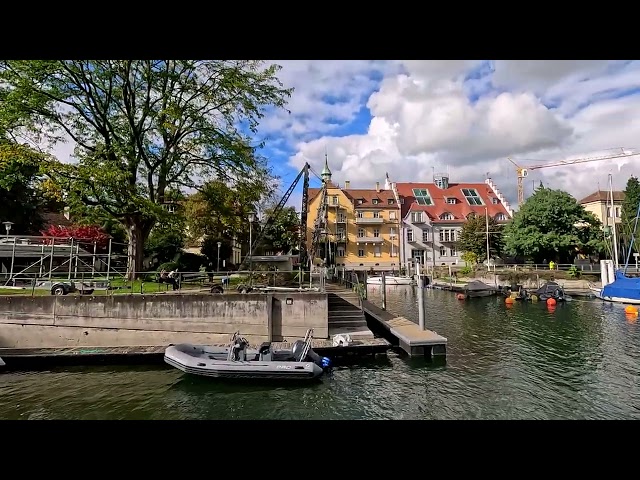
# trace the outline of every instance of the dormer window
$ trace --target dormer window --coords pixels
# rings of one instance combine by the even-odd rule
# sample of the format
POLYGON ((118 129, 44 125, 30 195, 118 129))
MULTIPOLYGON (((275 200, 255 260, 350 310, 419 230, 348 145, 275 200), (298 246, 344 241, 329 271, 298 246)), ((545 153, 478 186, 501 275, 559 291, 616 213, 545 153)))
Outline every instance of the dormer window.
POLYGON ((364 200, 362 199, 357 199, 356 202, 359 206, 360 205, 362 204, 364 200))
POLYGON ((492 199, 492 204, 496 205, 500 203, 499 199, 494 197, 492 199))
POLYGON ((440 220, 454 220, 455 218, 451 213, 447 212, 446 212, 439 216, 440 220))
POLYGON ((457 204, 457 199, 454 197, 447 197, 446 202, 448 204, 457 204))
POLYGON ((495 218, 498 221, 505 221, 507 220, 507 216, 503 213, 498 213, 495 218))
POLYGON ((395 200, 393 199, 388 199, 388 203, 389 205, 393 205, 395 202, 395 200))
POLYGON ((372 200, 372 204, 377 205, 379 203, 379 199, 375 198, 373 199, 372 200))

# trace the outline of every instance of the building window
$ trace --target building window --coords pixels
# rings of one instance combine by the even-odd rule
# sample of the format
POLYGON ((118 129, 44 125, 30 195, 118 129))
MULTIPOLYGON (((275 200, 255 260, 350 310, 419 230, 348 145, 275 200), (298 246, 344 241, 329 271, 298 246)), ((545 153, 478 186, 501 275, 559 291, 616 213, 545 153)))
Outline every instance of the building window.
POLYGON ((492 199, 492 203, 496 205, 499 204, 499 199, 494 197, 492 199))
POLYGON ((345 214, 340 213, 337 218, 339 223, 346 223, 346 218, 345 214))
POLYGON ((447 212, 446 212, 439 216, 439 218, 442 220, 454 220, 455 218, 451 213, 447 212))
POLYGON ((496 220, 499 221, 506 221, 507 219, 506 215, 503 213, 498 213, 496 216, 496 220))
POLYGON ((429 231, 427 230, 423 230, 422 233, 422 239, 423 243, 425 243, 429 241, 429 231))
POLYGON ((390 198, 389 200, 388 198, 388 205, 393 205, 395 202, 395 200, 390 198))
POLYGON ((395 211, 391 211, 390 213, 389 211, 389 217, 391 220, 395 220, 397 217, 396 218, 396 213, 395 211))
POLYGON ((359 228, 357 232, 358 237, 361 238, 365 237, 365 230, 363 228, 359 228))
POLYGON ((408 229, 406 233, 407 238, 407 242, 413 242, 413 231, 412 229, 408 229))
POLYGON ((470 206, 471 205, 475 205, 475 206, 484 204, 478 193, 475 189, 470 188, 468 189, 462 189, 462 192, 466 199, 470 206))
POLYGON ((412 223, 418 223, 422 222, 422 212, 412 212, 411 215, 411 219, 412 223))
POLYGON ((396 231, 395 227, 390 227, 389 230, 389 235, 391 239, 394 239, 396 236, 396 231))
POLYGON ((390 256, 393 257, 397 257, 398 255, 397 249, 396 245, 392 243, 391 245, 390 256))
POLYGON ((338 247, 337 252, 337 256, 340 257, 344 257, 345 255, 345 249, 342 247, 338 247))
POLYGON ((448 196, 446 204, 447 203, 448 204, 457 204, 457 199, 455 198, 449 197, 448 196))
POLYGON ((446 248, 444 247, 440 247, 439 252, 440 253, 440 257, 442 257, 446 256, 446 248))
POLYGON ((617 218, 621 218, 621 207, 617 206, 615 208, 616 216, 617 218))
POLYGON ((454 257, 457 256, 457 251, 455 247, 451 247, 450 250, 450 256, 454 257))
POLYGON ((378 245, 377 244, 374 248, 374 257, 381 257, 381 247, 378 245))
POLYGON ((360 205, 363 203, 363 199, 357 199, 356 202, 359 206, 360 205))
POLYGON ((382 218, 381 215, 382 214, 378 211, 374 211, 376 212, 373 212, 373 218, 382 218))
POLYGON ((356 218, 363 218, 364 216, 362 211, 357 211, 356 214, 356 218))
POLYGON ((345 238, 345 233, 344 228, 338 228, 337 231, 337 236, 338 240, 344 240, 345 238))
POLYGON ((373 231, 373 237, 377 238, 380 237, 380 230, 377 228, 376 227, 373 231))
POLYGON ((373 199, 372 200, 372 204, 376 205, 379 204, 379 199, 375 198, 373 199))
POLYGON ((418 263, 423 263, 424 255, 424 251, 422 250, 414 249, 412 252, 412 258, 418 263))
POLYGON ((365 255, 364 249, 358 249, 358 257, 364 257, 365 255))
POLYGON ((412 191, 417 203, 420 205, 433 205, 432 199, 431 198, 427 189, 413 189, 412 191))
POLYGON ((332 204, 335 205, 339 205, 339 201, 338 196, 332 196, 332 204))
POLYGON ((456 238, 455 232, 456 234, 456 231, 452 229, 444 229, 439 231, 439 238, 440 242, 452 242, 456 241, 455 236, 456 238))

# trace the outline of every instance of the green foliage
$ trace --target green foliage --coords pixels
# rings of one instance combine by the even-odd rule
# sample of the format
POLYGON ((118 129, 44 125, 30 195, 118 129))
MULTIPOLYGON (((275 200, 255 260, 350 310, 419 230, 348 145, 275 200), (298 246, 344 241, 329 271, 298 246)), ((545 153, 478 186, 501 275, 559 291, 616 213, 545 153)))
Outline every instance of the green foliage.
POLYGON ((461 256, 461 259, 464 261, 466 266, 474 265, 479 262, 478 261, 478 255, 472 252, 468 251, 464 251, 461 256))
POLYGON ((154 228, 148 239, 145 243, 145 256, 156 258, 160 263, 177 261, 181 253, 184 246, 184 235, 179 231, 172 229, 154 228))
POLYGON ((513 255, 532 257, 537 264, 545 260, 555 260, 562 263, 571 263, 578 253, 591 254, 602 250, 604 239, 600 221, 591 213, 586 211, 572 196, 565 192, 546 188, 539 188, 525 202, 509 224, 504 227, 505 249, 513 255))
MULTIPOLYGON (((7 140, 0 140, 0 222, 8 221, 13 222, 11 233, 20 234, 30 234, 37 235, 43 224, 41 213, 43 205, 42 197, 37 188, 39 177, 39 163, 45 160, 45 156, 25 145, 21 145, 7 140)), ((3 235, 5 232, 4 226, 0 226, 3 235)))
POLYGON ((579 278, 581 275, 581 270, 580 270, 574 265, 572 265, 568 270, 568 276, 571 278, 579 278))
POLYGON ((186 252, 182 252, 179 257, 177 262, 179 268, 181 272, 198 272, 201 266, 205 264, 206 260, 206 257, 202 255, 186 252))
POLYGON ((220 269, 223 269, 223 260, 227 260, 227 264, 226 267, 228 267, 228 260, 232 255, 232 247, 231 242, 228 238, 220 237, 215 237, 207 236, 202 243, 201 251, 202 255, 206 257, 212 269, 217 269, 218 253, 217 241, 221 243, 220 248, 220 269))
POLYGON ((471 274, 473 271, 472 267, 467 265, 468 266, 463 267, 460 271, 461 274, 466 276, 467 275, 471 274))
MULTIPOLYGON (((457 242, 457 246, 459 250, 469 254, 473 254, 474 261, 464 260, 470 263, 478 263, 485 260, 487 256, 486 239, 487 241, 487 216, 482 216, 472 215, 465 223, 461 231, 457 242)), ((488 222, 489 226, 490 256, 499 256, 502 252, 502 225, 498 224, 494 218, 489 217, 488 222)))
POLYGON ((184 204, 184 214, 190 237, 195 240, 207 236, 232 238, 234 236, 241 239, 248 235, 248 214, 256 209, 252 206, 261 201, 263 197, 270 194, 273 188, 270 180, 265 171, 253 179, 242 179, 232 184, 217 180, 206 183, 199 192, 188 197, 184 204))
POLYGON ((177 262, 173 261, 169 262, 166 262, 159 265, 157 269, 157 272, 162 272, 163 270, 167 272, 170 272, 174 270, 178 269, 179 266, 177 262))
POLYGON ((253 135, 267 108, 283 108, 292 91, 284 88, 276 76, 280 67, 248 60, 0 60, 0 131, 15 132, 39 140, 60 141, 66 135, 76 142, 75 156, 79 162, 70 165, 52 161, 43 164, 43 170, 59 188, 74 213, 84 214, 91 209, 97 215, 117 219, 127 230, 129 243, 130 273, 139 269, 142 261, 143 245, 154 225, 168 216, 164 206, 171 189, 198 188, 202 180, 217 179, 228 181, 262 178, 268 171, 266 161, 256 153, 262 143, 254 145, 246 131, 253 135))
MULTIPOLYGON (((281 252, 285 254, 298 249, 300 238, 300 219, 294 207, 287 207, 282 209, 269 227, 265 230, 261 248, 266 251, 281 252)), ((267 218, 273 214, 273 208, 270 208, 265 211, 267 218)))
MULTIPOLYGON (((637 177, 631 176, 628 180, 624 192, 625 196, 622 203, 621 214, 621 241, 626 245, 630 245, 630 241, 634 231, 636 213, 640 202, 640 182, 637 177)), ((637 245, 635 249, 635 251, 638 251, 637 245)))

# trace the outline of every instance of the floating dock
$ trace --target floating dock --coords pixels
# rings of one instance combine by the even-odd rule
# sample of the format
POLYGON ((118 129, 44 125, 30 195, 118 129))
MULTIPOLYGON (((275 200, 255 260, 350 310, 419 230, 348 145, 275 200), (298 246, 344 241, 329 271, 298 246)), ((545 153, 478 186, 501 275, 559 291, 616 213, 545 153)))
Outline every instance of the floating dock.
POLYGON ((427 329, 423 330, 414 322, 404 317, 395 315, 380 308, 368 301, 363 300, 363 309, 365 313, 369 318, 388 331, 391 335, 397 339, 399 345, 408 355, 413 356, 423 355, 428 357, 441 356, 446 356, 446 351, 447 339, 433 331, 427 329))
MULTIPOLYGON (((130 346, 45 348, 12 349, 8 348, 0 348, 0 356, 5 362, 0 361, 0 366, 4 364, 11 369, 36 369, 59 365, 128 365, 163 364, 164 351, 168 346, 130 346)), ((334 346, 332 340, 314 339, 311 347, 320 355, 332 358, 339 358, 384 353, 392 346, 390 342, 382 338, 356 338, 346 346, 334 346)), ((294 342, 272 342, 272 346, 276 349, 290 349, 294 342)), ((214 344, 221 347, 228 346, 228 344, 214 344)))

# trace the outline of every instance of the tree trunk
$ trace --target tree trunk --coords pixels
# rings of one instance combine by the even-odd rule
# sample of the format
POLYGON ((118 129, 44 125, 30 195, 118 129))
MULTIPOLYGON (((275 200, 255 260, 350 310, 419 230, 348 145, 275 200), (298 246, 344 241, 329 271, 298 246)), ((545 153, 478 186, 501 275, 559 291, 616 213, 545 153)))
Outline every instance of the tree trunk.
POLYGON ((144 269, 143 265, 144 253, 144 244, 151 230, 151 226, 141 218, 128 218, 125 222, 128 238, 128 252, 127 275, 127 279, 131 281, 140 278, 144 269))

